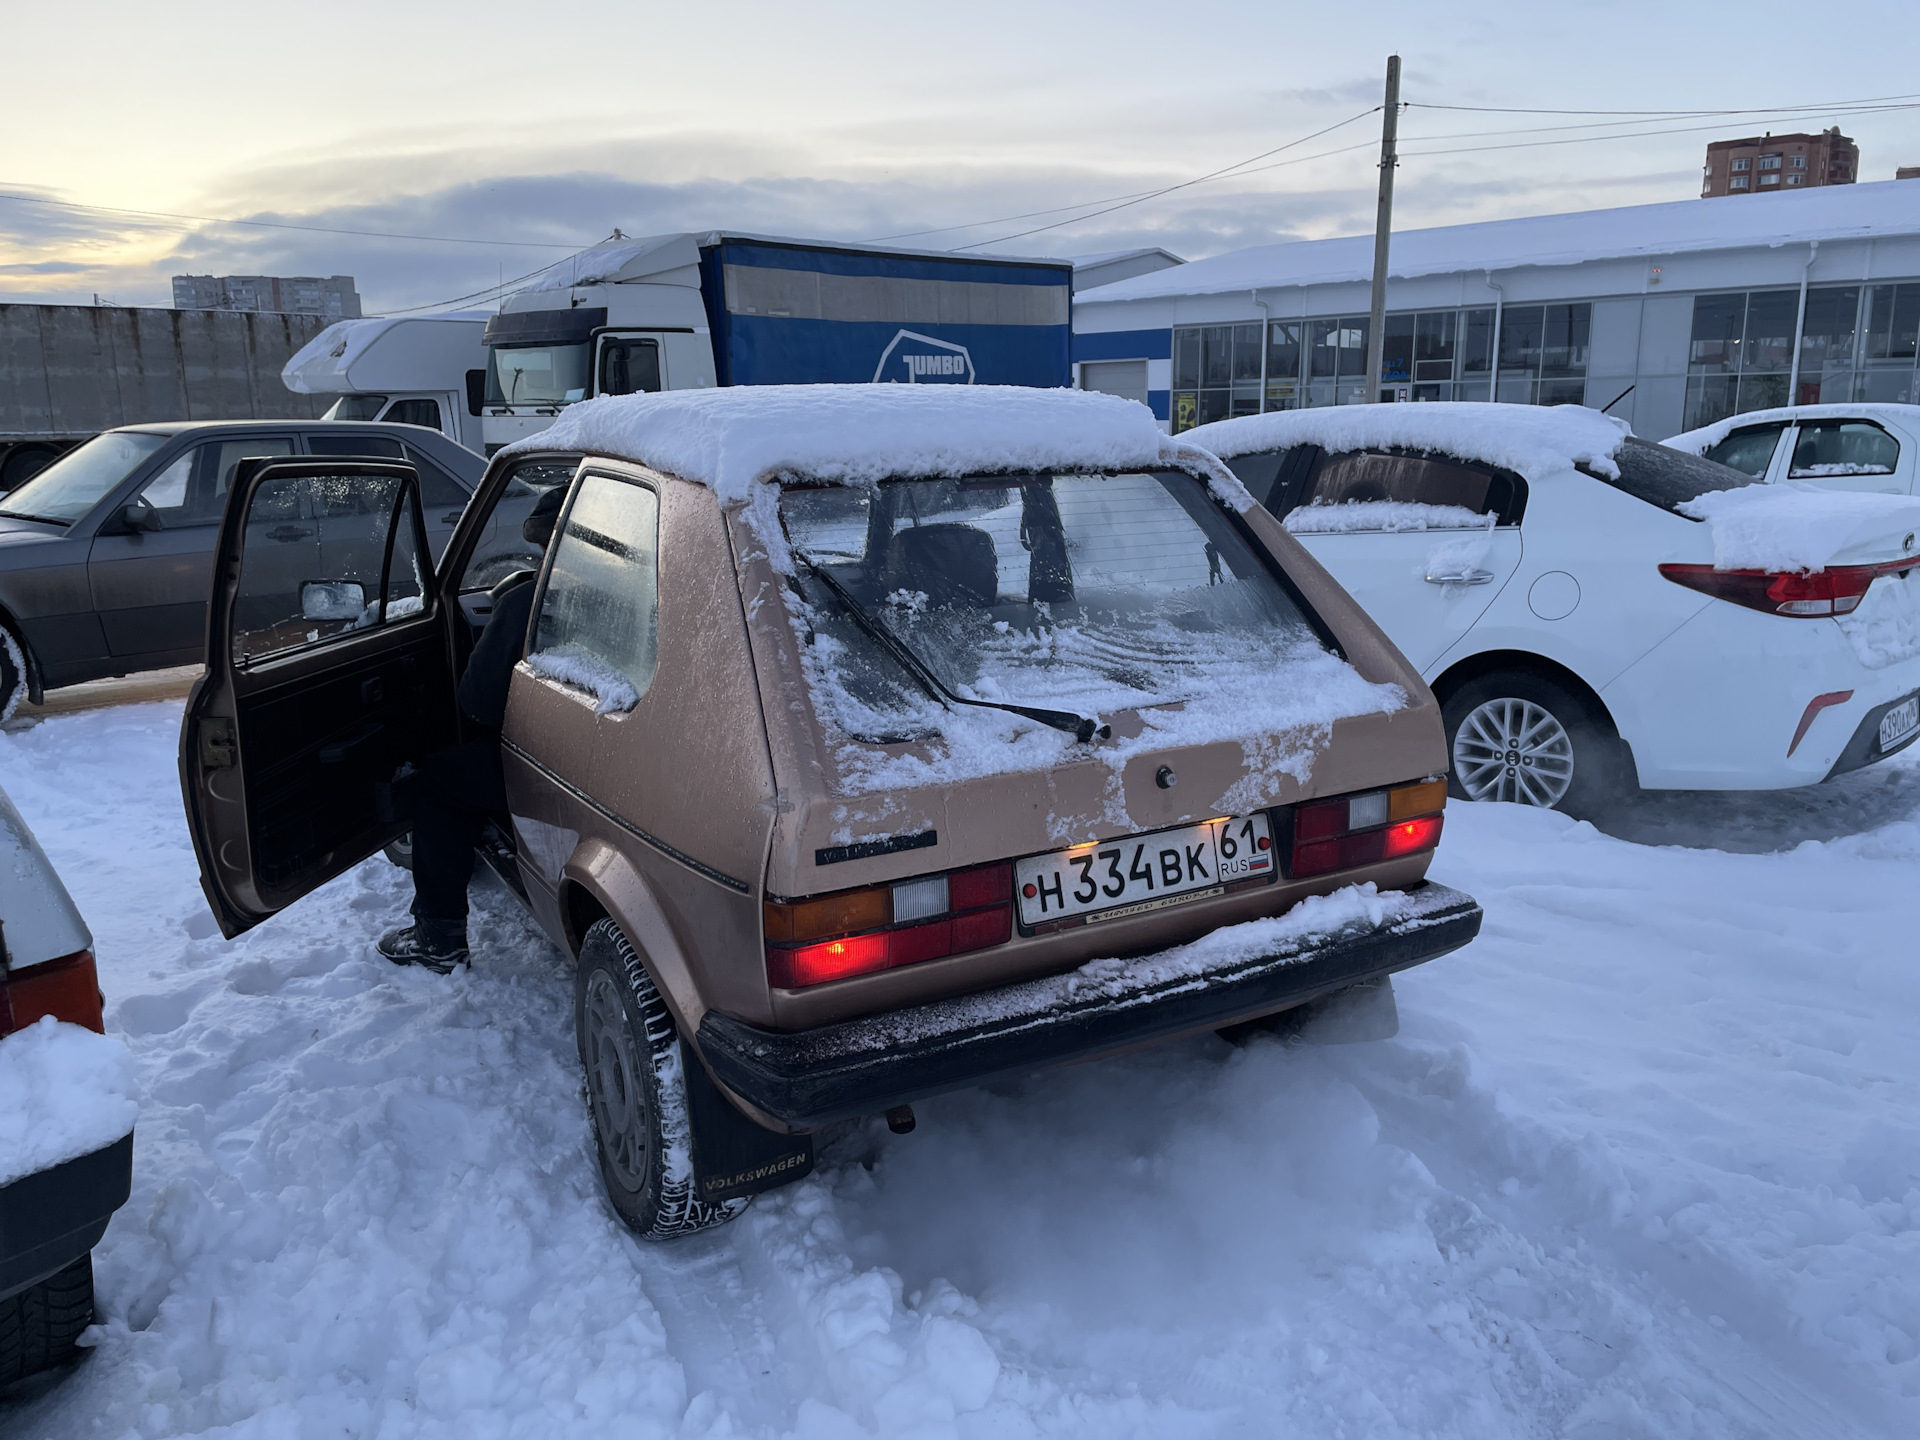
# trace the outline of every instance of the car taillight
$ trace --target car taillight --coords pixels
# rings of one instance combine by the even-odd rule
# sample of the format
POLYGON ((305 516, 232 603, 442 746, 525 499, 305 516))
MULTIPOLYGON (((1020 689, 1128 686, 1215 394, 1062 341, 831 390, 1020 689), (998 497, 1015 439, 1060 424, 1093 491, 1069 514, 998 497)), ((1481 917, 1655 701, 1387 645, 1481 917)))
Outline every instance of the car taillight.
POLYGON ((799 988, 1005 944, 1011 935, 1011 864, 998 864, 803 900, 765 902, 763 908, 766 962, 770 984, 778 988, 799 988))
POLYGON ((1446 795, 1446 781, 1434 779, 1397 787, 1298 805, 1293 812, 1293 836, 1288 875, 1295 879, 1348 869, 1433 849, 1440 839, 1446 795))
POLYGON ((8 971, 0 985, 0 1035, 21 1029, 48 1015, 103 1033, 103 1004, 93 955, 85 950, 36 965, 8 971))
POLYGON ((1904 573, 1920 563, 1909 558, 1879 565, 1837 566, 1813 573, 1777 572, 1754 569, 1718 570, 1706 564, 1660 564, 1660 573, 1672 582, 1753 610, 1794 617, 1813 618, 1846 615, 1858 607, 1874 580, 1882 575, 1904 573))

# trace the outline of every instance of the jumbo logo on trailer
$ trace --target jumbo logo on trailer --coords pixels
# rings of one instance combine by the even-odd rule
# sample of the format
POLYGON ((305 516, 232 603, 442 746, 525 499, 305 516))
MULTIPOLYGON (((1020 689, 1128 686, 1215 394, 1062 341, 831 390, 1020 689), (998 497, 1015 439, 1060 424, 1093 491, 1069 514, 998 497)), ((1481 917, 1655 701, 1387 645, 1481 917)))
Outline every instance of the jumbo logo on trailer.
POLYGON ((976 383, 974 366, 967 346, 941 340, 901 328, 883 353, 874 373, 873 382, 969 384, 976 383))

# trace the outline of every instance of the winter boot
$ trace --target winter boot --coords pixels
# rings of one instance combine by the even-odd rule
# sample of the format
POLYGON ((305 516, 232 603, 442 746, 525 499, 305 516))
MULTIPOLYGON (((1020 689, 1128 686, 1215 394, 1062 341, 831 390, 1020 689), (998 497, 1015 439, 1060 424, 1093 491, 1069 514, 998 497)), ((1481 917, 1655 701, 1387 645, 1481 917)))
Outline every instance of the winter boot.
POLYGON ((449 974, 458 965, 471 962, 464 924, 416 918, 414 924, 387 932, 377 942, 378 951, 396 965, 420 965, 442 975, 449 974))

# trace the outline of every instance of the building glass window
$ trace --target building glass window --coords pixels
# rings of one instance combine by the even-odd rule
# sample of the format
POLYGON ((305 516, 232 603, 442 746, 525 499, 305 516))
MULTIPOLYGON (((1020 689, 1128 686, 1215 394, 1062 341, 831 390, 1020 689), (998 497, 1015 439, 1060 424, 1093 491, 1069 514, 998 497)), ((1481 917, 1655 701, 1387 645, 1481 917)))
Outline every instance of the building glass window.
POLYGON ((1782 155, 1776 154, 1761 155, 1758 168, 1762 171, 1776 171, 1782 168, 1782 155))
POLYGON ((1794 403, 1840 403, 1852 399, 1854 354, 1860 298, 1859 287, 1818 287, 1809 291, 1802 335, 1798 391, 1794 403))
POLYGON ((1806 157, 1801 153, 1790 157, 1788 161, 1788 169, 1805 171, 1806 167, 1806 157))
POLYGON ((1785 183, 1789 186, 1798 186, 1804 183, 1804 176, 1797 174, 1790 174, 1786 176, 1785 183))
POLYGON ((1749 188, 1748 178, 1743 175, 1737 175, 1730 179, 1728 187, 1732 190, 1744 190, 1749 188))
POLYGON ((1920 384, 1916 383, 1916 351, 1920 349, 1920 284, 1875 285, 1869 289, 1864 318, 1864 341, 1861 367, 1856 379, 1855 400, 1889 403, 1916 403, 1920 398, 1920 384))
POLYGON ((1301 407, 1304 398, 1301 391, 1302 323, 1296 321, 1273 322, 1270 328, 1267 367, 1267 410, 1287 410, 1301 407))
POLYGON ((1761 187, 1777 186, 1780 180, 1780 176, 1776 174, 1765 174, 1760 177, 1759 182, 1761 187))
POLYGON ((1174 433, 1235 415, 1259 413, 1260 393, 1262 325, 1255 323, 1175 329, 1173 333, 1171 420, 1174 433))
POLYGON ((1778 290, 1695 297, 1684 428, 1695 428, 1735 414, 1787 404, 1798 297, 1797 290, 1778 290))
POLYGON ((1751 167, 1751 157, 1739 157, 1732 160, 1731 169, 1734 173, 1747 172, 1751 167))

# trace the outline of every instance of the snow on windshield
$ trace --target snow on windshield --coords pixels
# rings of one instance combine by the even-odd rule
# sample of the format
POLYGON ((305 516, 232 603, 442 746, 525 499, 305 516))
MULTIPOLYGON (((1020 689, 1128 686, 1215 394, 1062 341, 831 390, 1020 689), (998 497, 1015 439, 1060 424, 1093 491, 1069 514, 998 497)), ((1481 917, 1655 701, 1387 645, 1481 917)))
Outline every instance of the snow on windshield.
POLYGON ((963 702, 1044 708, 1093 721, 1141 711, 1145 729, 1094 748, 1115 767, 1142 748, 1238 739, 1266 785, 1283 772, 1305 780, 1313 733, 1346 716, 1400 708, 1406 699, 1398 687, 1369 684, 1325 646, 1294 599, 1194 478, 1180 473, 1034 474, 962 480, 897 481, 874 487, 788 488, 780 509, 797 564, 798 626, 805 641, 810 683, 826 717, 857 743, 841 756, 846 779, 859 791, 1057 764, 1072 736, 1020 716, 963 702), (931 741, 925 756, 888 757, 871 746, 909 740, 931 741))

